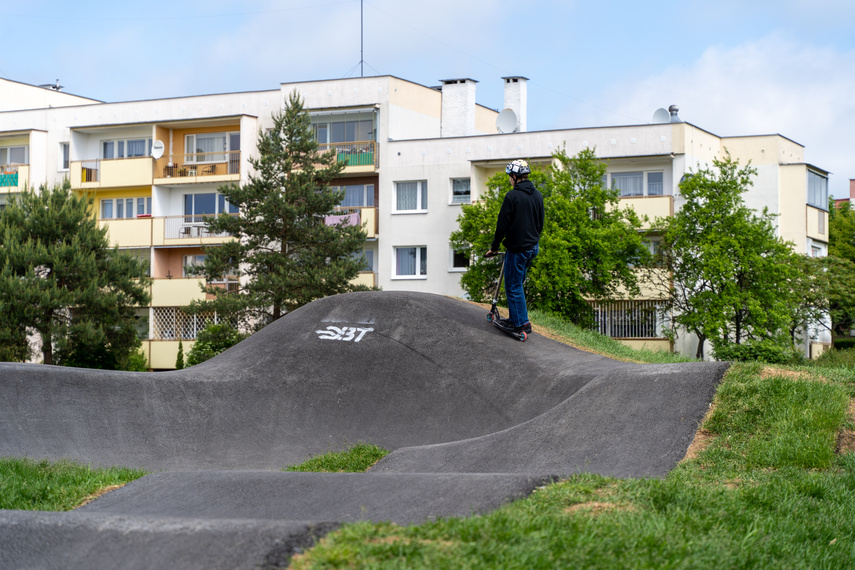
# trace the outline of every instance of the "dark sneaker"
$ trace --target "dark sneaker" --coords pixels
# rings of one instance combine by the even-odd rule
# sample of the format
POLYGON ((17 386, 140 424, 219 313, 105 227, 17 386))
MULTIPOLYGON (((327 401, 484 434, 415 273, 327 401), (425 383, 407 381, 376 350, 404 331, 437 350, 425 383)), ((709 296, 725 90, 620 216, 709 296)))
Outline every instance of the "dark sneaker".
POLYGON ((532 327, 530 322, 525 322, 522 326, 516 327, 514 327, 514 332, 518 333, 520 332, 524 332, 528 334, 532 333, 532 327))
POLYGON ((513 324, 509 318, 502 318, 497 321, 498 325, 503 328, 513 329, 515 328, 513 324))

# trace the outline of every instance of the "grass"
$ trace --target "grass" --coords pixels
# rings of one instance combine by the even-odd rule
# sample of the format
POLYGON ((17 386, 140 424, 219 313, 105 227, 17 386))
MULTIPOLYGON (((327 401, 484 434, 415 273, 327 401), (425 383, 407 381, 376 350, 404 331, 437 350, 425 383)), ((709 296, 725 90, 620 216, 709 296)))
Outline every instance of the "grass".
POLYGON ((389 453, 389 451, 372 444, 359 442, 340 452, 332 451, 309 459, 299 465, 286 467, 285 471, 308 472, 346 472, 351 473, 364 472, 389 453))
POLYGON ((50 462, 45 460, 37 461, 29 459, 0 458, 0 509, 65 511, 73 509, 98 491, 115 486, 119 486, 145 475, 143 471, 121 468, 93 468, 70 461, 50 462))

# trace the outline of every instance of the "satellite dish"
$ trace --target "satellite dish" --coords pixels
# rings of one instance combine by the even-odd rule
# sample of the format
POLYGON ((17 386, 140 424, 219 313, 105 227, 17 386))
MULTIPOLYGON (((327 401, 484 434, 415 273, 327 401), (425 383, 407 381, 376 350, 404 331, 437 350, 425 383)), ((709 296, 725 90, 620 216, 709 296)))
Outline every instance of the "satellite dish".
POLYGON ((156 159, 158 159, 162 157, 164 153, 164 143, 159 140, 155 140, 152 145, 151 156, 156 159))
POLYGON ((657 124, 670 123, 671 117, 669 111, 663 108, 658 108, 654 113, 652 119, 652 123, 657 124))
POLYGON ((503 134, 516 132, 518 123, 517 116, 515 112, 511 109, 507 108, 502 111, 499 114, 496 121, 496 127, 498 132, 503 134))

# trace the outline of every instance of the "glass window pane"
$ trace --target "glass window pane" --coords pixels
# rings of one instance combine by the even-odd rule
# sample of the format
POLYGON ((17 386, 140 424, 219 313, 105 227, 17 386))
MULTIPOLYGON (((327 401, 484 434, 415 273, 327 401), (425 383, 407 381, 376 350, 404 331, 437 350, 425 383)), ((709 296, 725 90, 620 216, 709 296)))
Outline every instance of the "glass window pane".
POLYGON ((416 248, 396 248, 396 275, 402 276, 407 275, 415 275, 416 265, 416 248))
POLYGON ((124 216, 124 200, 120 199, 116 199, 116 218, 123 218, 124 216))
POLYGON ((184 194, 184 215, 187 216, 193 214, 193 208, 194 194, 184 194))
POLYGON ((138 198, 137 201, 137 215, 144 215, 146 214, 145 205, 145 198, 138 198))
POLYGON ((417 194, 418 190, 416 182, 400 182, 396 184, 397 204, 397 210, 415 210, 417 207, 417 194))
POLYGON ((146 209, 145 213, 149 215, 151 214, 151 197, 147 197, 146 200, 146 209))
POLYGON ((113 217, 113 199, 109 200, 101 200, 101 219, 109 219, 113 217))
POLYGON ((204 194, 196 194, 194 198, 194 209, 193 213, 196 215, 209 214, 216 214, 216 194, 212 193, 206 193, 204 194))
POLYGON ((346 137, 345 124, 344 122, 336 122, 330 124, 330 143, 339 143, 347 141, 346 137))
POLYGON ((426 247, 422 247, 420 250, 420 275, 426 275, 426 247))
POLYGON ((102 158, 105 159, 110 159, 114 158, 114 141, 106 141, 103 143, 103 147, 102 158))
POLYGON ((620 196, 643 196, 643 172, 632 172, 630 173, 616 173, 612 174, 612 178, 613 186, 620 191, 620 196))
POLYGON ((466 178, 467 179, 454 179, 452 182, 452 189, 453 193, 452 200, 453 203, 470 203, 470 179, 466 178))
POLYGON ((126 208, 125 206, 126 217, 131 218, 135 217, 134 216, 134 200, 133 198, 130 198, 126 199, 126 208))
POLYGON ((427 210, 427 181, 420 181, 421 191, 421 210, 427 210))
POLYGON ((117 141, 117 158, 123 158, 125 157, 124 150, 124 142, 126 141, 119 140, 121 141, 117 141))
POLYGON ((135 140, 128 140, 128 157, 140 157, 145 156, 146 150, 146 139, 137 139, 135 140))
POLYGON ((649 172, 648 175, 648 196, 663 195, 664 186, 663 185, 663 172, 649 172))

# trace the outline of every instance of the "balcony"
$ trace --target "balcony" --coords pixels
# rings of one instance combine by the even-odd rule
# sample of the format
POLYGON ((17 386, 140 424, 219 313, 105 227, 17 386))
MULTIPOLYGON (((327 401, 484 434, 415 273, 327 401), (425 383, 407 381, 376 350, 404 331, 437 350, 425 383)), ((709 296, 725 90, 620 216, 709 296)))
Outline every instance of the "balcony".
POLYGON ((374 173, 378 165, 376 146, 375 141, 355 141, 351 142, 319 144, 319 152, 334 152, 339 162, 345 165, 344 173, 374 173))
POLYGON ((657 196, 621 197, 619 203, 621 209, 631 208, 635 210, 638 215, 643 218, 645 215, 648 219, 648 222, 642 225, 642 229, 650 229, 657 218, 663 218, 673 216, 673 200, 672 196, 664 195, 657 196))
MULTIPOLYGON (((191 215, 169 216, 160 219, 163 226, 162 232, 163 240, 162 245, 190 245, 197 244, 202 245, 222 242, 224 238, 230 238, 230 234, 224 232, 218 233, 210 232, 205 225, 205 219, 213 217, 213 214, 204 214, 200 215, 191 215)), ((230 214, 235 216, 238 214, 230 214)))
POLYGON ((4 191, 15 190, 15 191, 24 189, 27 186, 29 174, 29 165, 17 164, 8 164, 6 165, 0 165, 0 188, 4 191))
POLYGON ((326 225, 332 225, 341 222, 345 222, 352 225, 362 224, 364 230, 366 231, 367 239, 374 239, 378 236, 379 232, 377 212, 377 207, 373 206, 367 206, 363 207, 339 207, 335 209, 335 214, 325 218, 326 225))
POLYGON ((69 172, 72 189, 93 189, 144 186, 151 186, 153 177, 152 170, 154 160, 150 157, 134 157, 130 158, 108 159, 94 159, 70 162, 69 172))
POLYGON ((222 151, 224 152, 179 154, 166 155, 157 160, 154 166, 154 184, 160 185, 187 184, 209 182, 240 182, 241 156, 240 151, 222 151))

